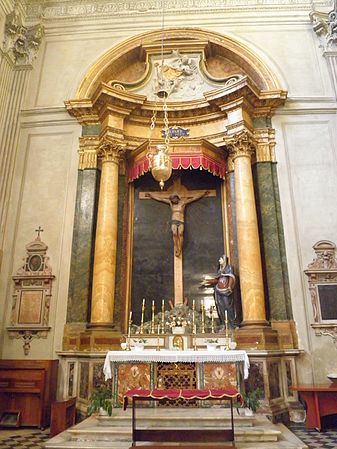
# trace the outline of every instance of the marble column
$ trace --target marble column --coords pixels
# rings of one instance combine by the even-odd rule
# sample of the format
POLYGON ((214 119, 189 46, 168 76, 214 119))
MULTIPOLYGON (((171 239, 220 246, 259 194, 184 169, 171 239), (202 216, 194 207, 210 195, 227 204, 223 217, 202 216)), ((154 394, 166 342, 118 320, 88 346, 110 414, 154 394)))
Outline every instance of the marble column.
POLYGON ((243 132, 226 141, 226 143, 234 163, 236 216, 239 260, 240 282, 242 303, 243 321, 240 326, 257 326, 259 327, 267 325, 266 317, 263 279, 258 226, 254 192, 251 162, 251 156, 255 149, 247 132, 243 132))
POLYGON ((95 248, 93 278, 93 283, 91 309, 91 318, 90 327, 113 327, 113 319, 115 288, 116 258, 117 247, 118 205, 118 185, 119 163, 120 154, 122 146, 114 143, 106 142, 100 146, 99 152, 102 162, 97 221, 95 248))

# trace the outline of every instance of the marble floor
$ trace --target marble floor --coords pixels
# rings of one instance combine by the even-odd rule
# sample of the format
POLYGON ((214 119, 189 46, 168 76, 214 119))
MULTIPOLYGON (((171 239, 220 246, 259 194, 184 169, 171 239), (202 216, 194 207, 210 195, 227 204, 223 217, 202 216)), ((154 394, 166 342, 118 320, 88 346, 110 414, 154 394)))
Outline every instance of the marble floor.
MULTIPOLYGON (((0 449, 40 449, 44 448, 44 444, 49 438, 48 429, 41 431, 37 429, 0 429, 0 449)), ((337 449, 337 429, 329 430, 320 433, 315 430, 306 430, 304 424, 292 424, 289 429, 302 441, 306 444, 309 449, 337 449)))

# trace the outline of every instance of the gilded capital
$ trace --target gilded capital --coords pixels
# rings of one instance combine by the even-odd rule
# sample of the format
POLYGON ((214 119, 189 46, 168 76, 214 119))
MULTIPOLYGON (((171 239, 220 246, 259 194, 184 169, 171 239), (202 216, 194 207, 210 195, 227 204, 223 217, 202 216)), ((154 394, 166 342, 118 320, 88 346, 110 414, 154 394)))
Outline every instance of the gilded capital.
POLYGON ((246 131, 243 131, 233 136, 225 139, 226 145, 230 155, 231 155, 233 161, 239 157, 246 157, 251 158, 255 151, 255 144, 250 134, 246 131))
POLYGON ((79 155, 79 170, 89 169, 93 169, 97 168, 97 149, 99 142, 98 137, 90 136, 86 136, 79 139, 80 144, 79 155))
POLYGON ((112 162, 118 165, 120 160, 124 153, 125 149, 125 144, 120 142, 115 141, 113 142, 106 140, 104 140, 100 142, 98 149, 98 154, 101 159, 103 163, 108 162, 112 162))
POLYGON ((275 148, 276 144, 275 139, 275 130, 271 128, 259 128, 254 130, 254 139, 256 143, 256 161, 259 162, 267 162, 265 161, 276 162, 275 152, 275 148))

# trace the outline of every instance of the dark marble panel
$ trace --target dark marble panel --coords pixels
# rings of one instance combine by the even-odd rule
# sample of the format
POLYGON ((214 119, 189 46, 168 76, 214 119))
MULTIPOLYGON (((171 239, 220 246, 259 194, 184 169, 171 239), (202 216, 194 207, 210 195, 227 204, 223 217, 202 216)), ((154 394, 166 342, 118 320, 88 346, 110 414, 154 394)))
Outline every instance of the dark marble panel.
POLYGON ((239 324, 242 320, 242 308, 240 286, 239 260, 238 249, 237 231, 236 218, 235 187, 235 176, 234 172, 230 172, 227 174, 226 185, 227 205, 229 241, 229 249, 231 261, 231 264, 233 267, 236 278, 236 286, 233 293, 234 297, 234 301, 237 318, 236 319, 236 323, 239 324))
POLYGON ((254 390, 258 388, 263 392, 263 397, 265 397, 264 375, 263 374, 263 362, 255 361, 250 361, 249 376, 247 380, 245 382, 245 387, 246 391, 250 391, 254 390))
POLYGON ((267 317, 276 320, 283 320, 287 319, 287 313, 283 273, 279 238, 277 214, 273 183, 272 166, 270 162, 256 163, 253 171, 254 175, 257 210, 259 225, 261 249, 264 277, 267 306, 267 317))
POLYGON ((287 396, 290 397, 294 397, 294 391, 290 390, 290 388, 293 384, 294 383, 292 378, 291 363, 290 361, 285 361, 286 374, 287 386, 287 396))
MULTIPOLYGON (((134 228, 132 291, 132 308, 135 322, 139 323, 140 319, 142 298, 146 298, 145 321, 150 319, 150 305, 153 299, 156 304, 156 310, 160 310, 161 300, 173 298, 174 293, 173 280, 173 244, 171 228, 171 211, 168 205, 152 200, 139 200, 139 191, 158 191, 158 184, 149 173, 135 182, 135 205, 134 228)), ((213 198, 203 198, 186 206, 185 215, 184 250, 183 256, 184 270, 184 293, 190 300, 199 298, 203 296, 202 290, 198 288, 198 284, 204 274, 216 272, 218 258, 223 252, 223 236, 220 186, 221 180, 204 171, 185 171, 181 170, 177 173, 182 176, 182 184, 189 189, 217 189, 217 196, 213 198)), ((165 186, 166 190, 172 184, 172 177, 165 186)))
POLYGON ((91 292, 94 246, 96 218, 97 199, 98 171, 93 169, 80 171, 79 182, 79 186, 77 194, 73 239, 70 281, 67 314, 67 322, 86 322, 88 319, 88 315, 90 307, 89 300, 91 292))
MULTIPOLYGON (((151 320, 151 304, 153 299, 156 304, 156 310, 160 310, 161 304, 161 299, 173 298, 173 245, 170 227, 171 212, 168 205, 152 200, 139 200, 139 191, 158 191, 158 183, 152 178, 151 174, 147 174, 135 181, 134 210, 134 221, 132 267, 131 305, 133 313, 133 319, 136 324, 140 324, 142 298, 146 298, 145 321, 151 320)), ((168 182, 165 188, 168 188, 169 184, 168 182)))
POLYGON ((83 125, 82 128, 82 136, 98 136, 100 132, 101 126, 100 124, 95 124, 91 125, 83 125))
POLYGON ((75 396, 74 387, 74 378, 75 366, 75 362, 70 362, 68 366, 68 397, 75 396))
POLYGON ((280 196, 278 183, 277 168, 277 164, 273 162, 272 167, 272 171, 274 191, 275 202, 277 218, 279 239, 280 250, 281 258, 281 262, 283 277, 283 281, 285 298, 287 314, 287 319, 293 319, 293 314, 292 309, 288 270, 287 259, 283 226, 282 215, 280 200, 280 196))
POLYGON ((191 305, 194 298, 197 303, 206 296, 205 289, 199 288, 199 284, 205 274, 215 275, 217 271, 219 257, 224 253, 224 243, 221 200, 221 179, 213 176, 207 172, 191 171, 186 171, 182 179, 183 184, 190 190, 200 189, 211 190, 216 190, 216 197, 204 198, 187 205, 185 212, 184 253, 183 259, 184 271, 184 293, 191 305))
POLYGON ((277 362, 272 362, 267 365, 269 383, 270 395, 270 399, 275 399, 281 397, 280 382, 280 376, 279 363, 277 362))
POLYGON ((109 380, 105 381, 105 376, 103 372, 103 367, 104 363, 102 362, 96 362, 94 363, 93 364, 93 381, 92 388, 93 390, 99 388, 107 388, 112 391, 112 379, 107 379, 109 380))
POLYGON ((87 362, 80 362, 80 372, 79 393, 79 397, 83 399, 88 399, 89 378, 89 363, 87 362))

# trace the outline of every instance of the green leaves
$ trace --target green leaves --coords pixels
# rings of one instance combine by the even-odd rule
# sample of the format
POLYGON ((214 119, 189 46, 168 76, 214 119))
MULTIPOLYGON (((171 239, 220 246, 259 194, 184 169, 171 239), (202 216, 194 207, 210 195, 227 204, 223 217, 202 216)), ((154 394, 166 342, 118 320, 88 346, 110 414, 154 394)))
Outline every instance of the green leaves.
POLYGON ((96 389, 92 392, 92 394, 89 399, 90 403, 87 409, 87 412, 89 416, 94 413, 102 409, 107 412, 110 417, 112 413, 112 401, 111 403, 112 395, 112 391, 105 387, 101 387, 96 389))

